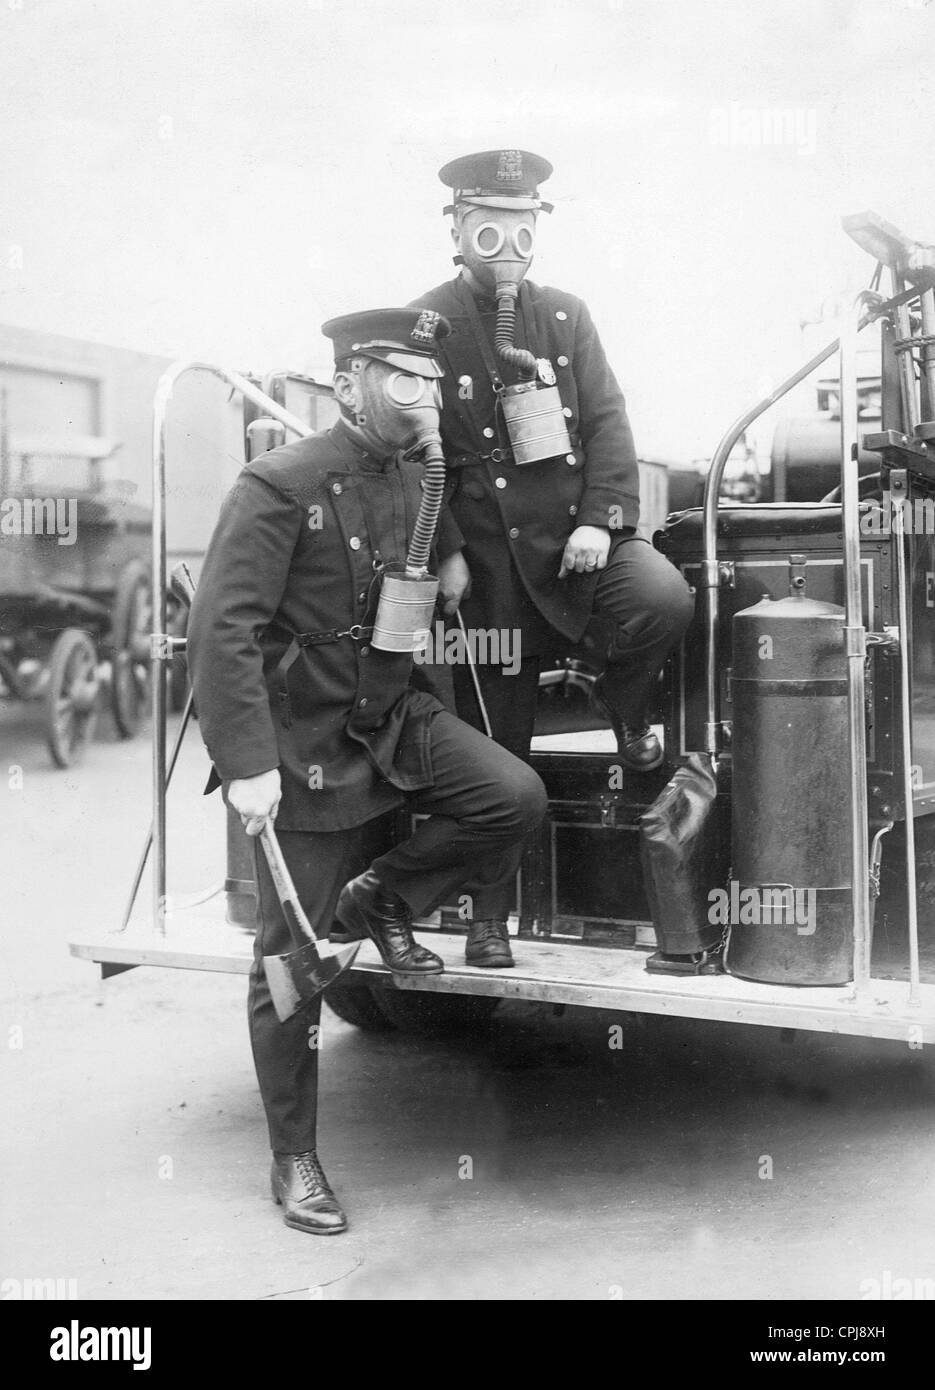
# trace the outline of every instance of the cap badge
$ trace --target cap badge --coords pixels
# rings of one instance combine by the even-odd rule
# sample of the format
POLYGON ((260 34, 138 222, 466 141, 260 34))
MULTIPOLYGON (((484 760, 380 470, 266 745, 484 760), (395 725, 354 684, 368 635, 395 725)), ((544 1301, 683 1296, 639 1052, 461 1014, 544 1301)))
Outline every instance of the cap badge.
POLYGON ((415 343, 430 345, 434 343, 436 332, 440 318, 440 312, 425 309, 421 311, 417 320, 409 335, 415 343))
POLYGON ((512 183, 519 182, 523 179, 522 162, 522 151, 514 149, 500 151, 496 178, 499 183, 512 183))

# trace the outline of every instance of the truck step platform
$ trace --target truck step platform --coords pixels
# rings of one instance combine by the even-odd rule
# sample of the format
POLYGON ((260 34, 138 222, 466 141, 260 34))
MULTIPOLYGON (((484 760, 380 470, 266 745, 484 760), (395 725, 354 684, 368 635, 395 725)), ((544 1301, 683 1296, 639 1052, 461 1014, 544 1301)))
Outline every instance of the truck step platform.
MULTIPOLYGON (((918 1003, 910 1004, 906 982, 873 978, 858 997, 852 986, 802 987, 749 982, 726 975, 682 977, 652 975, 645 972, 646 948, 619 949, 542 939, 512 939, 516 968, 504 970, 481 969, 464 965, 464 935, 439 931, 427 922, 420 937, 445 960, 446 973, 421 977, 393 976, 382 963, 372 942, 363 942, 352 971, 343 978, 349 984, 367 984, 390 988, 494 997, 827 1032, 902 1041, 913 1046, 935 1043, 935 983, 922 983, 918 1003)), ((164 935, 157 933, 146 918, 133 919, 125 931, 71 941, 71 954, 100 964, 105 977, 142 965, 243 974, 250 972, 254 939, 252 933, 225 922, 225 893, 215 893, 169 907, 164 935)))

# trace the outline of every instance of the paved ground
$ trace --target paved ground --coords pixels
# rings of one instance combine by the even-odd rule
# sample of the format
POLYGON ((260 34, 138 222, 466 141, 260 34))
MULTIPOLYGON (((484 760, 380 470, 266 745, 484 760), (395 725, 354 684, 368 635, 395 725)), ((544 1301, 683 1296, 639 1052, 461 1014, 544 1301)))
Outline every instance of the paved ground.
MULTIPOLYGON (((148 742, 97 741, 75 772, 49 768, 35 710, 0 710, 0 792, 3 972, 0 995, 3 1095, 0 1278, 76 1279, 79 1297, 185 1299, 538 1298, 860 1298, 906 1278, 932 1297, 935 1282, 935 1068, 930 1057, 898 1044, 624 1015, 624 1049, 608 1050, 609 1014, 502 1005, 487 1037, 439 1042, 362 1034, 326 1012, 321 1156, 353 1223, 347 1235, 325 1240, 286 1230, 268 1198, 266 1136, 247 1043, 243 978, 137 969, 104 983, 66 952, 70 933, 117 925, 148 817, 148 742), (22 790, 9 787, 12 765, 23 768, 22 790)), ((199 797, 206 765, 195 734, 184 755, 171 801, 170 890, 193 891, 223 878, 223 834, 217 806, 199 797)))

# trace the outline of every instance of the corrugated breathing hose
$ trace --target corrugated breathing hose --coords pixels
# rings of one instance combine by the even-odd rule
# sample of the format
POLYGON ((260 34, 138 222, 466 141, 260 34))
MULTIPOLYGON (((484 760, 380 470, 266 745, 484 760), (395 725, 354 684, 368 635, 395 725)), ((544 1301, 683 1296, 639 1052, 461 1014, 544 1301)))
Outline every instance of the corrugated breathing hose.
POLYGON ((410 544, 406 562, 406 573, 410 578, 425 574, 428 568, 430 551, 442 504, 446 475, 446 466, 440 436, 431 436, 421 441, 406 455, 411 456, 424 448, 423 465, 424 469, 422 497, 410 544))
POLYGON ((521 381, 527 382, 535 379, 537 372, 537 360, 531 352, 514 346, 516 302, 518 287, 512 285, 507 289, 501 286, 498 290, 498 304, 494 343, 496 351, 502 360, 516 367, 520 375, 521 381))

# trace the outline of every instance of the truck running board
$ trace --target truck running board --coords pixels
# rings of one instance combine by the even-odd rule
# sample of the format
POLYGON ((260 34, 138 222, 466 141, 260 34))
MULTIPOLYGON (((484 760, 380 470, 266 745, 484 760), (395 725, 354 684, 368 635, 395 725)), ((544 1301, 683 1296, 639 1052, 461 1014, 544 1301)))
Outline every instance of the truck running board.
MULTIPOLYGON (((445 961, 446 973, 421 977, 394 977, 383 965, 372 943, 364 943, 346 983, 393 984, 400 989, 515 999, 853 1035, 901 1041, 915 1047, 935 1042, 935 984, 922 984, 919 1005, 909 1005, 905 982, 872 978, 858 998, 852 986, 810 987, 758 984, 723 975, 683 977, 648 974, 644 968, 648 950, 593 947, 548 940, 512 939, 516 968, 505 970, 475 969, 464 964, 464 935, 443 933, 427 925, 420 935, 445 961)), ((70 948, 74 956, 101 964, 105 976, 141 965, 245 974, 251 969, 254 940, 252 934, 224 921, 225 895, 220 891, 211 897, 167 911, 165 935, 156 934, 147 920, 132 921, 126 931, 72 941, 70 948)))

